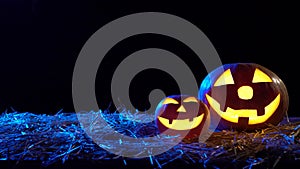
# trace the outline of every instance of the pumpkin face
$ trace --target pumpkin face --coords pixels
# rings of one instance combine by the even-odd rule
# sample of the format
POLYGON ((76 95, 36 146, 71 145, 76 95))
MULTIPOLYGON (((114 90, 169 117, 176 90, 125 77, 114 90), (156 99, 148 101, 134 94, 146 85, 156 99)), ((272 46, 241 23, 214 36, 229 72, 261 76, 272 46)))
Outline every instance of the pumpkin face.
POLYGON ((288 109, 288 92, 282 80, 274 73, 268 69, 260 65, 253 63, 234 63, 232 64, 227 64, 220 67, 208 74, 201 84, 199 92, 199 99, 206 103, 211 113, 213 123, 219 129, 253 130, 267 127, 267 124, 271 124, 276 125, 281 122, 288 109))
POLYGON ((163 99, 158 105, 155 112, 156 124, 160 133, 164 133, 170 135, 178 135, 183 138, 188 139, 198 138, 202 130, 207 130, 209 125, 204 125, 209 116, 208 109, 206 105, 195 97, 191 96, 183 95, 173 95, 163 99))

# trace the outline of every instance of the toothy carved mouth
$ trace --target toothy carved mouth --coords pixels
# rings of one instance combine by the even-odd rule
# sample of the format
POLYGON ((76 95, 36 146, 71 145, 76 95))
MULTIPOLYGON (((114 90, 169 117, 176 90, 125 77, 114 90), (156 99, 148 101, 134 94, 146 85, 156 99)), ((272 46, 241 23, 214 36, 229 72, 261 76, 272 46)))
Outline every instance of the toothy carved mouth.
POLYGON ((180 120, 178 119, 170 121, 171 120, 158 116, 159 121, 166 127, 170 129, 177 130, 189 130, 197 127, 202 122, 204 115, 204 114, 199 115, 201 116, 196 117, 195 116, 191 122, 189 119, 184 119, 180 120))
POLYGON ((226 120, 234 123, 238 123, 240 117, 245 117, 249 118, 248 124, 250 125, 262 123, 269 119, 271 117, 278 107, 280 102, 280 94, 278 94, 276 98, 264 108, 265 115, 259 116, 257 114, 257 110, 255 109, 242 109, 236 110, 229 107, 227 107, 225 112, 220 109, 220 104, 213 98, 207 94, 206 93, 206 97, 209 104, 214 111, 222 118, 226 120))

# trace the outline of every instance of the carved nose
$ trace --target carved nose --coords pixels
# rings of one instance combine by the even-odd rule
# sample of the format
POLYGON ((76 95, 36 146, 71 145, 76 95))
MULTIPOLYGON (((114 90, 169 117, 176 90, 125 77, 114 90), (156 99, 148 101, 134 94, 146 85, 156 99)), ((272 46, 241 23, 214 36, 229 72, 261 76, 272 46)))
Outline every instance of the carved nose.
POLYGON ((241 86, 238 90, 238 94, 239 98, 244 100, 248 100, 252 99, 253 95, 253 88, 250 86, 241 86))
POLYGON ((186 112, 186 110, 183 106, 182 104, 177 110, 177 112, 186 112))

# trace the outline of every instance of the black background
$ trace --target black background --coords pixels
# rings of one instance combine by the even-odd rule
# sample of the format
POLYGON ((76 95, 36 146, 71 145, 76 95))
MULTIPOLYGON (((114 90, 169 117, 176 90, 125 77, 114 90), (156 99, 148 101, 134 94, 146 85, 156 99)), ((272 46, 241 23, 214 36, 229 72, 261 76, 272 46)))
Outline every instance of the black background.
MULTIPOLYGON (((291 18, 292 10, 281 4, 275 4, 271 1, 264 1, 264 3, 257 1, 231 2, 215 1, 206 2, 186 1, 179 2, 167 1, 149 1, 133 2, 101 0, 96 1, 72 0, 35 0, 31 1, 23 0, 3 0, 0 5, 0 110, 28 112, 53 114, 62 109, 67 112, 73 112, 72 93, 72 74, 76 59, 84 44, 92 34, 104 25, 117 18, 138 12, 163 12, 173 14, 183 18, 198 26, 207 36, 215 47, 223 63, 244 62, 255 62, 268 68, 278 75, 285 83, 289 92, 290 100, 289 115, 294 116, 300 116, 299 109, 296 104, 300 94, 298 90, 297 80, 294 76, 298 77, 297 54, 292 52, 295 46, 288 38, 295 39, 292 33, 292 26, 289 21, 297 22, 291 18)), ((138 50, 149 47, 157 47, 169 50, 188 62, 200 84, 206 74, 202 64, 185 45, 171 38, 155 35, 140 35, 125 40, 116 45, 106 56, 107 65, 98 69, 97 79, 101 77, 106 78, 105 83, 96 81, 96 92, 98 99, 105 99, 100 103, 100 107, 108 107, 110 100, 105 96, 108 96, 110 75, 117 66, 118 60, 138 50)), ((155 88, 161 88, 168 94, 176 93, 177 88, 171 77, 155 70, 150 70, 139 73, 131 84, 131 97, 136 106, 142 109, 147 107, 147 93, 155 88), (167 79, 162 84, 160 79, 167 79)))

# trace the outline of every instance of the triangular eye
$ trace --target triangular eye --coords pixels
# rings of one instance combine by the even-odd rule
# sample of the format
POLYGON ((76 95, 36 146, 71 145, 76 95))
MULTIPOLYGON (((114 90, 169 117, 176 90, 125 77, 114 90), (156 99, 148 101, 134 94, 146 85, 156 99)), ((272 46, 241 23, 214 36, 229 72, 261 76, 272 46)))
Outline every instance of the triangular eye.
POLYGON ((167 104, 179 104, 177 101, 171 98, 166 98, 163 102, 162 104, 164 105, 167 104))
POLYGON ((234 84, 234 82, 230 69, 227 69, 226 71, 222 73, 216 81, 214 85, 215 86, 220 86, 230 84, 234 84))
POLYGON ((183 102, 196 102, 197 104, 198 100, 194 97, 189 97, 185 99, 184 98, 183 102))
POLYGON ((273 82, 271 78, 266 74, 260 70, 256 68, 255 73, 254 71, 254 76, 252 82, 252 83, 267 82, 273 82))

